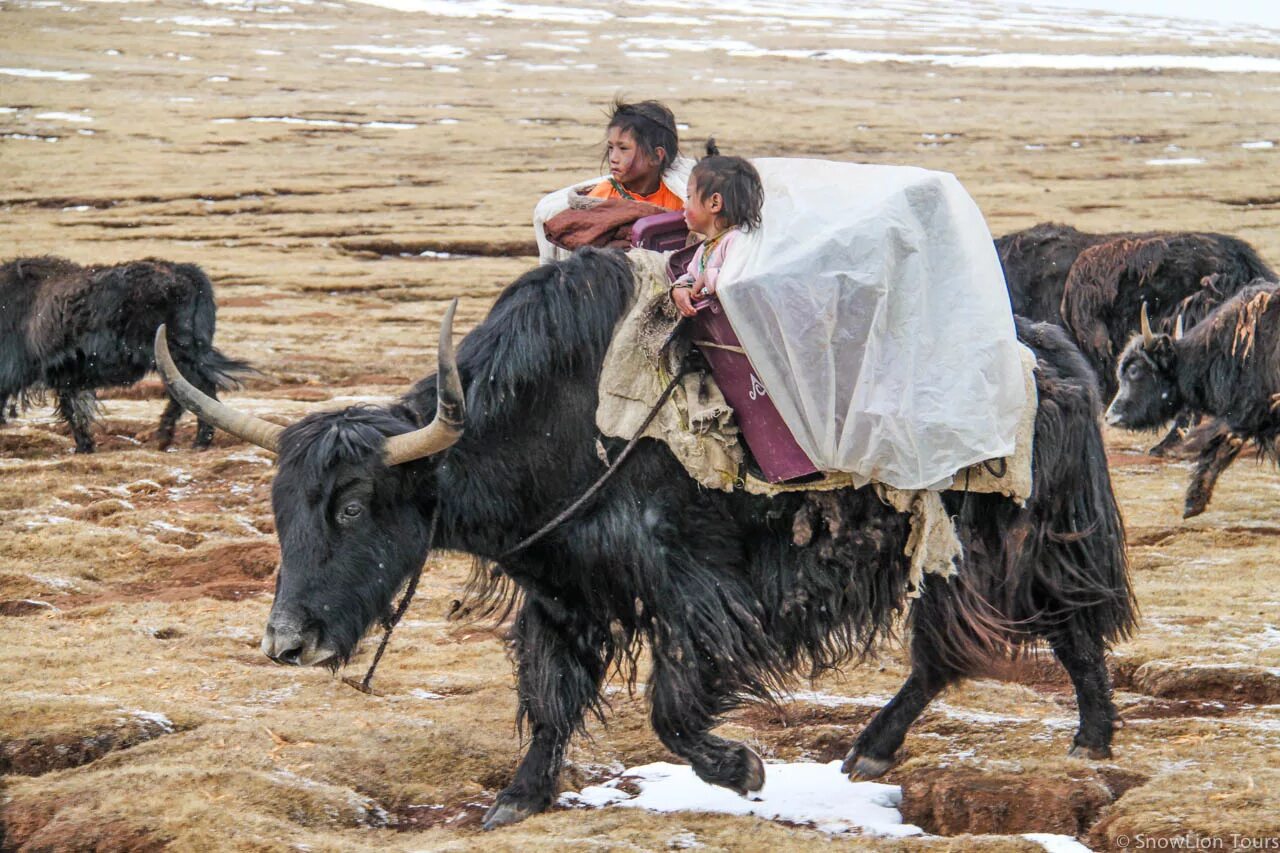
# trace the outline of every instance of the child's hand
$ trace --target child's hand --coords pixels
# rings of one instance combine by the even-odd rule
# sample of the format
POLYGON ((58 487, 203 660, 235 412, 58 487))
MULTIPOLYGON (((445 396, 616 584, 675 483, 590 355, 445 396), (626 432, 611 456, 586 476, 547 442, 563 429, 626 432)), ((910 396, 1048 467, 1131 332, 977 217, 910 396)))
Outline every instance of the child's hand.
POLYGON ((681 315, 685 317, 692 317, 697 313, 692 304, 693 299, 691 286, 677 286, 671 290, 671 297, 681 315))

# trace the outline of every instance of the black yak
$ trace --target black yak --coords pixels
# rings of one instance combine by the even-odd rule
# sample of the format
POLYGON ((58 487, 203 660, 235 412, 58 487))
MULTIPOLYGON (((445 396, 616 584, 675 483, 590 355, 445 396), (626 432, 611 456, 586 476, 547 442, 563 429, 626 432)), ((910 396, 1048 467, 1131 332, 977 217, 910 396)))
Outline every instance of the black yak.
MULTIPOLYGON (((53 391, 59 411, 74 436, 76 453, 94 451, 91 429, 96 407, 95 389, 135 383, 153 368, 153 342, 156 330, 163 323, 171 330, 175 358, 200 389, 211 396, 231 385, 234 374, 247 370, 247 364, 226 357, 212 346, 216 310, 211 283, 199 266, 151 259, 108 266, 81 266, 61 258, 47 256, 15 259, 0 266, 0 423, 5 400, 16 400, 33 391, 53 391)), ((161 449, 169 447, 182 407, 172 396, 160 419, 157 435, 161 449)), ((195 446, 208 447, 213 435, 213 425, 200 420, 195 446)))
MULTIPOLYGON (((1018 321, 1019 337, 1037 352, 1039 407, 1035 425, 1033 494, 1025 507, 993 494, 945 494, 965 551, 955 579, 926 582, 921 598, 908 598, 907 517, 884 505, 872 488, 768 497, 701 489, 663 444, 645 439, 587 506, 528 547, 514 547, 587 490, 603 471, 595 422, 598 377, 614 329, 636 292, 631 267, 620 252, 589 250, 528 272, 503 291, 487 316, 452 356, 450 308, 442 331, 438 374, 423 379, 398 403, 314 414, 284 429, 201 397, 164 361, 162 340, 155 347, 172 392, 221 426, 279 454, 272 496, 283 558, 262 649, 279 664, 340 666, 350 658, 363 634, 388 616, 394 596, 436 547, 471 553, 478 560, 464 613, 517 606, 513 629, 521 722, 531 736, 526 755, 484 821, 489 829, 543 811, 553 801, 567 743, 589 713, 604 714, 603 681, 613 667, 633 668, 643 642, 653 658, 647 693, 657 737, 704 780, 743 793, 761 788, 766 767, 748 746, 710 734, 724 713, 750 699, 770 700, 793 683, 796 671, 819 673, 857 658, 886 636, 904 611, 911 634, 912 672, 900 691, 852 744, 844 765, 848 774, 874 778, 890 768, 911 724, 939 692, 1000 655, 1046 639, 1074 682, 1081 715, 1071 754, 1097 758, 1109 756, 1114 717, 1104 651, 1135 624, 1122 525, 1111 488, 1098 423, 1100 404, 1088 366, 1058 327, 1018 321)), ((613 459, 624 442, 602 439, 613 459)))
POLYGON ((1144 311, 1141 316, 1141 332, 1126 345, 1116 370, 1119 390, 1106 413, 1108 423, 1131 429, 1153 428, 1186 411, 1204 412, 1218 418, 1217 427, 1198 436, 1199 459, 1185 498, 1184 517, 1189 518, 1204 512, 1219 476, 1241 452, 1246 441, 1253 440, 1261 452, 1275 456, 1280 425, 1280 284, 1259 281, 1235 294, 1183 335, 1178 327, 1173 335, 1153 333, 1144 311))
POLYGON ((1228 297, 1258 277, 1274 281, 1275 275, 1247 242, 1223 234, 1191 232, 1092 234, 1056 223, 1045 223, 1000 237, 996 242, 1015 314, 1065 327, 1097 373, 1105 400, 1115 395, 1115 358, 1137 328, 1141 305, 1146 302, 1154 329, 1169 333, 1179 315, 1188 329, 1228 297))

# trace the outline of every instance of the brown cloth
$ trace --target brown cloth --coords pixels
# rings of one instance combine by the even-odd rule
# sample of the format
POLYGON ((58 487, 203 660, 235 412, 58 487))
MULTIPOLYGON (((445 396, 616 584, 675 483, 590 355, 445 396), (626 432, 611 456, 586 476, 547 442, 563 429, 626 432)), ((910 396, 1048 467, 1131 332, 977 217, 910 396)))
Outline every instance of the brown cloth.
POLYGON ((569 250, 586 247, 631 249, 631 226, 640 218, 656 214, 669 213, 666 209, 656 205, 623 199, 608 199, 586 209, 571 208, 553 216, 545 224, 545 233, 549 241, 556 245, 569 250))

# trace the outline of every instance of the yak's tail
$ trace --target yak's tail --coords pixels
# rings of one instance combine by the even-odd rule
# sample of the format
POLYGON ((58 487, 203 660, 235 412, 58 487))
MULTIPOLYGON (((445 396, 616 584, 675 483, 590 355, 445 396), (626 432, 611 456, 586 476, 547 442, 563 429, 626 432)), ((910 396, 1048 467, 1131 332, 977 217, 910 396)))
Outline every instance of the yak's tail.
POLYGON ((205 379, 214 383, 220 391, 238 388, 243 377, 260 373, 247 362, 229 357, 212 345, 216 326, 216 305, 212 283, 201 267, 192 263, 174 264, 176 274, 191 283, 194 289, 191 305, 190 326, 193 341, 196 366, 204 375, 205 379))
POLYGON ((230 390, 240 387, 242 378, 249 375, 257 375, 261 373, 245 361, 228 357, 216 348, 211 348, 205 357, 204 362, 208 372, 220 391, 230 390))

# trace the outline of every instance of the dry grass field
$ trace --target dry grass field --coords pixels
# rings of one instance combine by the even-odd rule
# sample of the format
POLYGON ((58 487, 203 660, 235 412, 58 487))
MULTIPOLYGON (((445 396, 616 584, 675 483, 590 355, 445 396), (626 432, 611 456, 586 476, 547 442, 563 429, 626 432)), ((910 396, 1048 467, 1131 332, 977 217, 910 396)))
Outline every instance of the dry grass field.
MULTIPOLYGON (((475 325, 504 286, 535 262, 528 219, 540 194, 597 172, 605 104, 617 93, 666 99, 682 122, 689 150, 713 132, 726 152, 907 163, 956 172, 999 234, 1052 219, 1090 230, 1211 229, 1239 235, 1280 264, 1280 149, 1241 143, 1280 139, 1280 73, 1000 68, 918 61, 858 62, 800 55, 807 48, 963 57, 974 53, 1248 55, 1280 62, 1280 39, 1098 22, 1074 26, 977 4, 943 21, 918 2, 836 38, 814 17, 734 19, 705 6, 585 4, 488 15, 495 3, 436 4, 447 16, 338 3, 104 3, 4 0, 0 15, 0 256, 58 254, 88 264, 155 256, 202 264, 217 286, 220 348, 261 368, 233 403, 272 418, 396 395, 433 368, 434 337, 445 300, 460 297, 459 333, 475 325), (25 69, 87 76, 30 76, 25 69)), ((34 406, 0 433, 0 848, 20 850, 801 850, 1040 850, 1023 832, 1073 835, 1095 850, 1192 837, 1280 845, 1280 474, 1268 464, 1236 463, 1204 516, 1180 520, 1188 464, 1143 455, 1154 437, 1107 432, 1114 480, 1128 529, 1142 628, 1112 655, 1121 728, 1112 762, 1067 759, 1076 708, 1064 674, 1050 658, 1007 667, 946 693, 907 737, 905 761, 884 780, 903 787, 902 817, 930 834, 907 840, 824 834, 811 827, 722 815, 558 808, 512 828, 482 834, 478 822, 520 757, 512 673, 499 626, 448 623, 469 567, 460 556, 435 558, 379 672, 376 697, 356 692, 326 671, 278 668, 258 652, 278 554, 269 502, 270 457, 220 433, 208 452, 191 452, 194 424, 184 419, 175 450, 161 454, 150 439, 163 404, 156 379, 104 396, 97 455, 80 456, 48 407, 34 406)), ((826 761, 842 757, 858 730, 904 678, 903 651, 890 646, 877 661, 800 688, 780 709, 746 708, 724 724, 768 759, 826 761)), ((573 745, 561 786, 573 791, 668 755, 648 729, 643 694, 614 685, 611 722, 573 745)), ((372 641, 349 671, 362 674, 372 641)))

